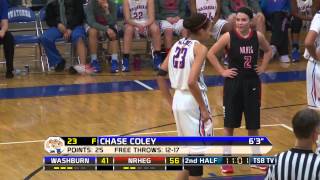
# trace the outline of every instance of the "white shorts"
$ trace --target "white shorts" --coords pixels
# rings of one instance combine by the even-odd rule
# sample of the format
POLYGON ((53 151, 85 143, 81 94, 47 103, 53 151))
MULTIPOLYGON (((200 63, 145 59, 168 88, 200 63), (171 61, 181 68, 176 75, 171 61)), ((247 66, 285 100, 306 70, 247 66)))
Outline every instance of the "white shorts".
POLYGON ((320 108, 320 62, 316 62, 309 60, 307 65, 306 74, 307 92, 307 94, 308 106, 312 108, 320 108))
POLYGON ((223 19, 218 19, 216 23, 214 25, 212 29, 212 35, 216 41, 217 40, 219 39, 221 35, 221 31, 223 27, 226 23, 227 23, 229 22, 223 19))
MULTIPOLYGON (((212 120, 208 120, 205 124, 200 119, 200 117, 201 119, 199 106, 190 91, 188 91, 176 90, 173 98, 173 102, 172 107, 174 116, 176 123, 178 134, 180 136, 213 136, 213 125, 212 120)), ((210 109, 207 96, 205 92, 202 92, 202 96, 206 104, 209 111, 210 111, 210 109)))
POLYGON ((160 20, 159 22, 159 26, 162 34, 166 29, 173 29, 176 34, 176 35, 180 35, 181 30, 182 32, 183 26, 183 19, 180 19, 179 21, 174 24, 172 24, 166 20, 160 20))

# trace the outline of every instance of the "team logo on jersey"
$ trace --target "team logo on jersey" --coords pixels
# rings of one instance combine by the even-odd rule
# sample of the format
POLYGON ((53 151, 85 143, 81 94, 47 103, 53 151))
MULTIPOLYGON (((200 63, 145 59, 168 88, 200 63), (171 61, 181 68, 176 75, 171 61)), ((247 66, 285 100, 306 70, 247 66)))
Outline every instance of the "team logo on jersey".
POLYGON ((63 151, 64 145, 65 147, 65 142, 62 138, 58 137, 50 137, 45 141, 44 146, 45 149, 48 153, 53 154, 61 154, 63 151))
POLYGON ((141 3, 140 0, 135 0, 135 1, 136 4, 140 4, 141 3))

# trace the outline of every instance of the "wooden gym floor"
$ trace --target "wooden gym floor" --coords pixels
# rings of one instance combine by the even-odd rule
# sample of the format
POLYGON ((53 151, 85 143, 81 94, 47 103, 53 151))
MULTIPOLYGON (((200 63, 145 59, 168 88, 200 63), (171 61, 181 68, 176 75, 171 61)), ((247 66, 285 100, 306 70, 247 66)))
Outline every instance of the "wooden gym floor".
MULTIPOLYGON (((149 67, 144 67, 142 71, 133 71, 129 73, 109 74, 105 68, 103 73, 93 76, 70 75, 66 72, 60 73, 33 73, 23 76, 17 76, 11 80, 4 79, 4 74, 0 74, 0 175, 1 179, 23 179, 31 175, 33 179, 99 179, 136 180, 145 178, 160 180, 175 179, 177 172, 45 172, 41 170, 42 158, 46 154, 43 148, 43 140, 50 136, 89 136, 129 134, 134 135, 157 135, 161 136, 176 135, 174 120, 170 112, 170 108, 162 97, 155 84, 155 72, 149 67)), ((299 63, 282 65, 277 61, 272 61, 267 72, 263 77, 261 117, 261 135, 269 137, 273 144, 273 148, 269 155, 286 150, 293 146, 294 140, 290 121, 294 113, 306 106, 305 71, 306 61, 302 59, 299 63)), ((223 135, 222 100, 222 93, 221 78, 217 77, 211 65, 207 63, 206 75, 209 88, 208 92, 209 100, 214 116, 215 136, 223 135)), ((237 166, 234 175, 261 174, 264 172, 244 166, 237 166)), ((212 176, 212 173, 218 176, 223 176, 218 166, 205 167, 204 177, 212 176)), ((235 135, 246 135, 246 130, 238 129, 235 135)))

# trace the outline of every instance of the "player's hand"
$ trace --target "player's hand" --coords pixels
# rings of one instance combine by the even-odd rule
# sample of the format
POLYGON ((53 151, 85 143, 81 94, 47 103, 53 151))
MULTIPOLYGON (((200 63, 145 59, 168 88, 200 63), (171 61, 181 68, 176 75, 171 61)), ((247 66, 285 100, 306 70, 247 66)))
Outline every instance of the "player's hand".
POLYGON ((234 23, 236 18, 236 14, 234 13, 233 13, 229 15, 227 19, 229 21, 227 22, 231 22, 234 23))
POLYGON ((166 19, 169 23, 174 24, 175 22, 174 23, 175 19, 172 17, 167 17, 166 19))
POLYGON ((143 33, 145 30, 145 26, 141 24, 138 24, 136 27, 138 28, 138 32, 141 33, 143 33))
POLYGON ((203 109, 205 110, 201 110, 200 114, 201 112, 201 121, 206 122, 211 119, 211 116, 207 109, 203 109))
POLYGON ((260 75, 261 74, 265 72, 266 68, 267 67, 265 67, 261 65, 262 66, 257 66, 259 67, 255 68, 255 71, 258 72, 256 73, 260 75))
POLYGON ((180 17, 178 16, 174 17, 173 20, 174 22, 172 23, 177 23, 180 19, 180 17))
POLYGON ((4 38, 5 34, 5 31, 4 30, 0 30, 0 38, 4 38))
POLYGON ((225 69, 222 74, 223 77, 233 78, 237 76, 238 75, 237 70, 236 68, 232 68, 230 69, 225 69))
POLYGON ((107 32, 107 36, 110 36, 108 37, 112 36, 113 33, 116 33, 110 28, 108 28, 106 34, 107 32))
POLYGON ((68 29, 64 32, 63 37, 67 42, 69 40, 72 32, 70 29, 68 29))
POLYGON ((106 3, 101 4, 101 7, 105 10, 107 11, 109 7, 109 5, 106 1, 106 3))
POLYGON ((312 57, 318 61, 320 61, 320 48, 316 48, 316 57, 312 57))
POLYGON ((312 15, 308 15, 306 18, 307 21, 312 21, 313 17, 312 15))
POLYGON ((57 26, 57 27, 62 34, 64 34, 66 32, 67 28, 61 23, 60 22, 57 26))

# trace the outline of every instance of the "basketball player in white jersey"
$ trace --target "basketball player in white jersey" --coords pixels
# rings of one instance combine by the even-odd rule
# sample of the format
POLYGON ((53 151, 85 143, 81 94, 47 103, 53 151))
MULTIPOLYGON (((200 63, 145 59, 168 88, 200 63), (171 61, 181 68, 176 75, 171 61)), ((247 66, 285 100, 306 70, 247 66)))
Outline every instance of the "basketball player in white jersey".
POLYGON ((190 5, 190 9, 192 14, 199 13, 206 15, 208 19, 210 19, 212 23, 212 36, 217 40, 219 39, 220 35, 226 32, 229 32, 232 28, 231 24, 227 21, 223 19, 220 19, 220 14, 221 4, 220 0, 191 0, 189 1, 190 5))
POLYGON ((300 33, 302 28, 304 29, 308 29, 310 25, 311 19, 312 21, 313 11, 313 4, 312 0, 291 0, 291 15, 292 13, 291 22, 291 28, 292 42, 292 46, 291 57, 293 62, 299 61, 300 59, 300 50, 299 52, 300 46, 300 42, 299 44, 300 38, 300 33))
POLYGON ((309 60, 308 61, 306 72, 307 94, 308 106, 312 108, 320 108, 320 54, 320 11, 318 11, 314 16, 310 26, 310 29, 305 39, 305 45, 306 49, 304 55, 305 59, 309 60))
MULTIPOLYGON (((209 37, 209 21, 204 14, 196 14, 184 20, 183 25, 190 33, 190 37, 181 39, 174 44, 171 50, 161 66, 158 75, 157 81, 160 89, 172 108, 179 136, 213 136, 212 123, 208 99, 206 94, 207 88, 204 82, 203 74, 207 49, 201 42, 206 41, 209 37), (168 72, 171 85, 171 87, 175 90, 173 98, 169 90, 165 77, 168 72)), ((203 172, 203 167, 198 166, 196 167, 188 167, 187 170, 179 174, 178 179, 188 179, 188 174, 190 179, 201 179, 203 172)))
MULTIPOLYGON (((307 100, 309 108, 312 108, 320 110, 320 11, 318 11, 314 16, 311 22, 310 28, 308 33, 305 39, 305 45, 306 49, 304 54, 304 58, 308 60, 308 62, 306 72, 307 96, 307 100)), ((319 154, 320 144, 320 139, 318 136, 317 147, 317 151, 319 154)))
POLYGON ((125 20, 124 39, 124 49, 123 66, 122 71, 129 71, 129 54, 131 50, 131 46, 133 35, 135 34, 146 37, 150 34, 152 38, 152 41, 154 49, 154 69, 157 69, 161 62, 161 56, 160 52, 161 48, 161 36, 160 29, 155 20, 155 15, 154 0, 123 0, 123 8, 125 20))

